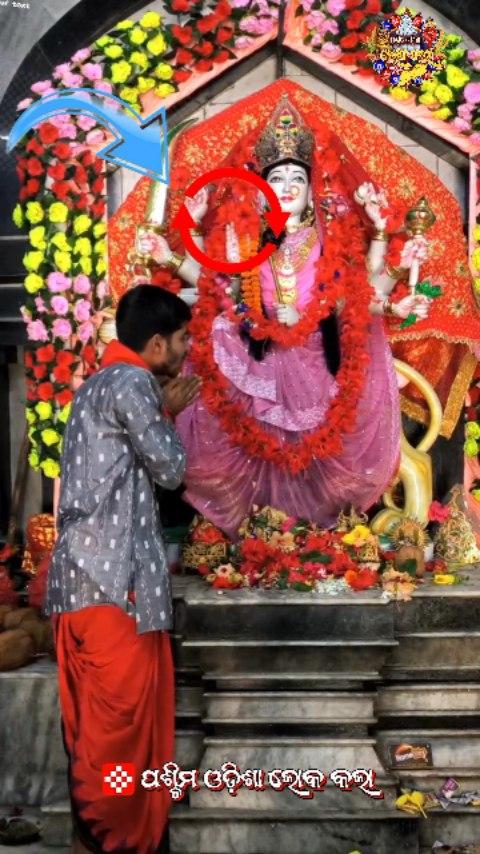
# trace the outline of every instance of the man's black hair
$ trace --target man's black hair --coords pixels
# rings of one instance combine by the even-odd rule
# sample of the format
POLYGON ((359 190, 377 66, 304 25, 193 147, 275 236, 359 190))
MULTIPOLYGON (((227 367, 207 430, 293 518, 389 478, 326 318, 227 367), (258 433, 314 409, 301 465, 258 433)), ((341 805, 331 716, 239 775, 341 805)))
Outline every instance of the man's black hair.
POLYGON ((166 337, 170 336, 191 319, 191 312, 189 306, 176 295, 157 286, 149 284, 135 286, 126 292, 119 301, 116 313, 116 325, 118 341, 136 352, 142 352, 150 339, 156 334, 166 337))

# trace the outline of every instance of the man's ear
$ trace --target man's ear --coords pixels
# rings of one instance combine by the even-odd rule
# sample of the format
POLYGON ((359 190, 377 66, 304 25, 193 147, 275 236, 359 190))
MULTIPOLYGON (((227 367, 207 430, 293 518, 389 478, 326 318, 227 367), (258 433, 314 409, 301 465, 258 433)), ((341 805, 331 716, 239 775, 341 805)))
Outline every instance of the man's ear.
POLYGON ((159 334, 155 334, 149 342, 152 347, 153 352, 156 357, 163 361, 166 360, 168 350, 167 341, 166 337, 159 334))

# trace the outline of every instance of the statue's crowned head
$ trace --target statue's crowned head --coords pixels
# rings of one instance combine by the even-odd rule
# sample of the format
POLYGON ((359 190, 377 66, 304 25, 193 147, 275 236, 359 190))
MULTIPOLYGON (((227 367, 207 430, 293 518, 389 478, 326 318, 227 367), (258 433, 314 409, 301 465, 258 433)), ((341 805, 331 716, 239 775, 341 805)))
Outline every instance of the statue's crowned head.
POLYGON ((255 147, 255 155, 263 177, 272 166, 287 162, 296 162, 309 169, 311 165, 315 142, 313 133, 303 122, 300 115, 296 109, 290 102, 287 96, 283 96, 273 114, 259 138, 255 147))

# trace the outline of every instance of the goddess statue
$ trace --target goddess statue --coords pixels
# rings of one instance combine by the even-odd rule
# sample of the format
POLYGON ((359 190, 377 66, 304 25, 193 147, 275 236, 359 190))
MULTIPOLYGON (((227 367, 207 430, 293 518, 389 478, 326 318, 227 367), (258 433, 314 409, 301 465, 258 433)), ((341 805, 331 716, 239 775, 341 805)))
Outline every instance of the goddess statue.
MULTIPOLYGON (((269 241, 276 249, 257 269, 231 277, 202 268, 192 255, 172 252, 168 241, 158 232, 142 230, 137 239, 137 251, 174 270, 189 286, 189 302, 201 296, 194 309, 193 329, 210 324, 203 345, 193 347, 187 370, 203 375, 203 391, 197 402, 178 417, 176 424, 188 453, 185 500, 232 538, 254 505, 271 505, 329 528, 348 505, 364 512, 380 498, 397 470, 400 452, 400 407, 396 374, 382 316, 427 318, 430 299, 411 294, 394 303, 388 297, 396 281, 386 263, 388 202, 343 143, 312 114, 307 121, 284 95, 263 129, 251 132, 232 151, 227 163, 257 171, 271 187, 288 217, 284 231, 277 239, 262 216, 263 197, 243 181, 220 182, 186 203, 198 227, 193 234, 194 242, 211 256, 234 262, 253 255, 269 241)), ((426 238, 416 235, 405 243, 400 262, 403 268, 419 263, 426 255, 426 238)))

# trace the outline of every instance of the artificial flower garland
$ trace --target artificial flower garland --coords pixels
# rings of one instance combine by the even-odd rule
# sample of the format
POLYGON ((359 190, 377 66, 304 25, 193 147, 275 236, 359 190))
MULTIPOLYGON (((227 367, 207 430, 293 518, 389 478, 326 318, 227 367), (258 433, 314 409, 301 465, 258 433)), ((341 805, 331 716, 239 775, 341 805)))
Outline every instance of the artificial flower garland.
MULTIPOLYGON (((300 321, 288 329, 277 320, 265 318, 255 305, 235 305, 219 287, 218 277, 213 271, 202 269, 198 282, 199 300, 193 311, 191 360, 195 370, 202 378, 202 398, 209 411, 216 416, 232 443, 241 447, 248 453, 293 474, 303 471, 316 459, 337 455, 342 452, 342 435, 354 429, 357 404, 364 387, 368 360, 367 338, 370 316, 368 307, 372 297, 372 290, 365 267, 365 233, 357 214, 353 212, 326 225, 323 252, 316 265, 315 282, 312 298, 300 321), (288 347, 302 346, 342 298, 345 302, 342 314, 341 346, 342 362, 336 377, 338 392, 331 402, 324 423, 316 430, 304 434, 298 443, 283 444, 243 410, 241 405, 230 400, 228 382, 217 366, 214 356, 211 329, 216 316, 226 305, 229 318, 240 326, 248 320, 250 336, 261 339, 268 337, 279 346, 288 347)), ((214 213, 212 225, 205 239, 205 251, 212 258, 223 258, 225 250, 225 226, 229 221, 234 224, 237 234, 248 235, 252 247, 259 246, 261 219, 255 208, 255 190, 236 181, 227 187, 220 182, 210 196, 209 204, 214 213)), ((327 146, 319 146, 318 137, 312 178, 314 199, 318 201, 324 192, 325 166, 330 165, 328 180, 329 184, 340 166, 339 157, 327 146)), ((235 151, 234 162, 247 163, 251 158, 252 134, 235 151)), ((311 118, 312 130, 318 122, 311 118)))
MULTIPOLYGON (((32 131, 17 150, 17 171, 21 188, 12 219, 18 228, 28 228, 30 246, 24 257, 26 298, 22 313, 31 347, 24 356, 27 381, 26 416, 29 428, 31 466, 48 477, 59 476, 63 434, 70 410, 74 375, 87 376, 96 368, 96 329, 108 304, 106 229, 104 218, 106 203, 104 165, 93 153, 106 139, 105 130, 90 117, 65 115, 52 118, 32 131)), ((235 51, 248 47, 260 33, 252 24, 254 0, 210 3, 171 0, 172 12, 190 15, 183 32, 180 23, 166 28, 158 12, 145 12, 139 21, 123 20, 91 46, 77 51, 70 60, 55 67, 51 79, 38 81, 31 88, 32 96, 23 99, 17 107, 21 112, 41 97, 69 87, 87 87, 122 98, 138 111, 143 112, 142 97, 149 92, 162 99, 176 91, 193 72, 203 72, 235 55, 235 51)), ((275 26, 278 9, 274 1, 261 0, 264 33, 275 26)), ((165 271, 156 270, 153 282, 178 292, 182 284, 165 271)))

